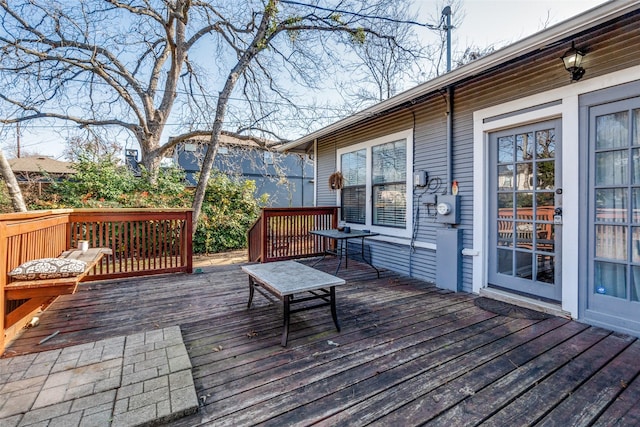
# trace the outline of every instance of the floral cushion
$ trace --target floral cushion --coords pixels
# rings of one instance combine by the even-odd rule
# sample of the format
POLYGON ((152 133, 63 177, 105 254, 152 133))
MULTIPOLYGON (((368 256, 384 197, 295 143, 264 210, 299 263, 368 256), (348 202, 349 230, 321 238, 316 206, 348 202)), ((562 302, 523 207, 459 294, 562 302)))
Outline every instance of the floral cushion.
POLYGON ((29 261, 22 264, 7 274, 15 280, 53 279, 60 278, 74 277, 84 272, 86 268, 86 262, 72 259, 56 258, 43 258, 29 261))

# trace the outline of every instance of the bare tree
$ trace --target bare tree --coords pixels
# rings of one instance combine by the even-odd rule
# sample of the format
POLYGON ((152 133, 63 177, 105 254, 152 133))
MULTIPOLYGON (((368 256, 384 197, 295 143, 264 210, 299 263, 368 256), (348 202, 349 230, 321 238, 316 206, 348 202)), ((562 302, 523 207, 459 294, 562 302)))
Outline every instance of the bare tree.
POLYGON ((15 212, 25 212, 27 209, 23 199, 21 190, 10 166, 1 149, 0 152, 0 172, 6 184, 13 207, 15 212))
POLYGON ((0 122, 11 123, 47 118, 70 121, 86 128, 120 127, 134 135, 140 145, 143 165, 152 172, 156 170, 163 155, 193 133, 208 132, 210 139, 194 201, 194 219, 198 218, 220 136, 223 131, 257 138, 283 139, 288 125, 282 126, 284 115, 290 120, 313 121, 313 112, 300 110, 295 102, 354 57, 348 53, 371 37, 387 41, 390 46, 403 47, 387 29, 377 27, 386 0, 343 0, 326 7, 320 2, 309 3, 289 0, 240 0, 234 1, 160 0, 0 0, 0 85, 7 90, 0 93, 0 122), (162 135, 170 121, 176 121, 181 135, 163 143, 162 135))
POLYGON ((407 84, 413 81, 413 76, 417 73, 421 62, 428 56, 427 47, 418 37, 416 27, 424 27, 432 30, 441 31, 442 25, 417 22, 417 13, 410 13, 412 0, 399 0, 382 3, 376 13, 386 19, 380 21, 376 26, 377 30, 393 36, 393 40, 382 38, 369 37, 361 44, 354 46, 354 50, 359 60, 348 69, 351 74, 349 81, 340 85, 350 98, 360 102, 349 101, 354 109, 359 109, 364 104, 381 101, 389 98, 405 88, 407 84))
POLYGON ((114 142, 103 139, 98 136, 88 137, 84 137, 77 135, 66 140, 66 146, 64 152, 64 157, 69 161, 73 162, 79 160, 81 157, 90 161, 97 162, 101 159, 108 158, 116 158, 121 150, 120 145, 114 142))

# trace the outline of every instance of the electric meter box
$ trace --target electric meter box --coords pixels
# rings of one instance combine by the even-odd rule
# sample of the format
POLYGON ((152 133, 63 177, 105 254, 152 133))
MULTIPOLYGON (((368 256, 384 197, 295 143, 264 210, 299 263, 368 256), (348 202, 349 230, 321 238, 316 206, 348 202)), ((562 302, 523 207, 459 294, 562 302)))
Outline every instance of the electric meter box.
POLYGON ((436 210, 437 214, 435 219, 437 223, 450 224, 460 224, 460 195, 438 195, 437 198, 436 210))

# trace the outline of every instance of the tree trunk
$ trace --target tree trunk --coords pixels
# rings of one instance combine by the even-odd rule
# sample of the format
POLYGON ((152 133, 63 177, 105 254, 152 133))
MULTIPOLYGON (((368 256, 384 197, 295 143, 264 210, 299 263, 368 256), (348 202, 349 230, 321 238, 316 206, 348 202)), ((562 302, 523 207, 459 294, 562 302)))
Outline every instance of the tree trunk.
POLYGON ((26 212, 27 210, 21 191, 21 190, 10 166, 2 151, 0 149, 0 172, 7 186, 14 210, 17 212, 26 212))

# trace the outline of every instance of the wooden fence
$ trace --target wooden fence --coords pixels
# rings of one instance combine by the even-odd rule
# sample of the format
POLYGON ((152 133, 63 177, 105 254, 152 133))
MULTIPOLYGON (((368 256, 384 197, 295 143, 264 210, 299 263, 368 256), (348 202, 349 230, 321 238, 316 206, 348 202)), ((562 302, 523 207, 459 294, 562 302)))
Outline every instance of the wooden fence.
POLYGON ((268 262, 321 255, 325 250, 325 239, 309 234, 311 230, 336 228, 338 223, 337 207, 302 207, 298 208, 263 208, 261 215, 248 232, 249 262, 268 262))
POLYGON ((5 297, 5 285, 11 281, 7 273, 22 263, 33 259, 59 256, 62 251, 77 247, 78 240, 88 240, 91 247, 104 247, 112 249, 112 255, 104 257, 85 280, 97 280, 177 272, 192 273, 192 211, 185 209, 66 209, 0 215, 0 311, 5 316, 0 316, 1 328, 5 333, 0 340, 0 348, 3 352, 6 344, 42 306, 51 300, 39 299, 36 308, 31 300, 8 301, 5 297))

